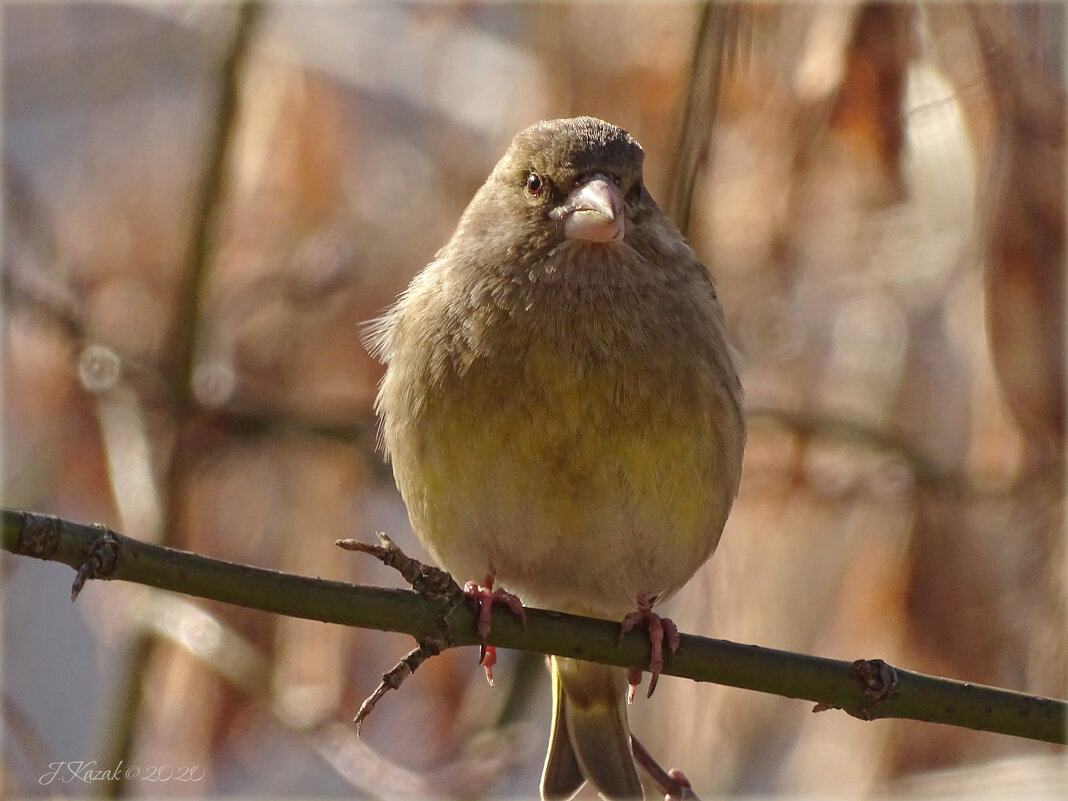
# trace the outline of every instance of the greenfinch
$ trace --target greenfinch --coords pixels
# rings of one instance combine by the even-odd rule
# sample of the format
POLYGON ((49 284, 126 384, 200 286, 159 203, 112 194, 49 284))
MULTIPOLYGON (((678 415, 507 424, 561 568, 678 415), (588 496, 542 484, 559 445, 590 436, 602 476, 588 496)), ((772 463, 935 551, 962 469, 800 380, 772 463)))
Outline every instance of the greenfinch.
MULTIPOLYGON (((482 600, 481 627, 487 629, 489 602, 519 598, 527 605, 637 624, 648 623, 654 636, 663 622, 651 607, 682 587, 715 550, 739 485, 745 436, 741 388, 715 289, 707 271, 645 188, 642 147, 626 131, 597 118, 541 121, 520 132, 467 207, 451 239, 370 331, 371 350, 387 364, 376 403, 385 448, 415 531, 433 558, 456 577, 478 579, 468 590, 482 600)), ((642 799, 627 721, 625 670, 553 656, 553 727, 540 790, 545 799, 570 798, 589 780, 605 799, 642 799)), ((662 664, 662 644, 653 636, 653 680, 662 664)))

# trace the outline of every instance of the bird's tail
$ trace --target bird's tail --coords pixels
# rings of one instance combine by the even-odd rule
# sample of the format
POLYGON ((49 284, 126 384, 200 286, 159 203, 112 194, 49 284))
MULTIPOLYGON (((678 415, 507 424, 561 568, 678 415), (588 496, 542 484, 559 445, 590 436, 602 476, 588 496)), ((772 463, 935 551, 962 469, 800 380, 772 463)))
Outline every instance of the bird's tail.
POLYGON ((570 659, 551 657, 554 696, 552 728, 541 788, 544 801, 559 801, 573 797, 588 779, 603 797, 612 801, 630 801, 644 797, 633 759, 625 700, 625 673, 624 669, 570 659))

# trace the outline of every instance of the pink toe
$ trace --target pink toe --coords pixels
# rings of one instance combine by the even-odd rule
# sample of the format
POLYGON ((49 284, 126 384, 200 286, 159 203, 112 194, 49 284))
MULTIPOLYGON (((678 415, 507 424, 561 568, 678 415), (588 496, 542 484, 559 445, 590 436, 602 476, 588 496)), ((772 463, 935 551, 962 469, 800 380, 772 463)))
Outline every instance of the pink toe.
POLYGON ((632 703, 642 679, 643 670, 636 668, 629 668, 627 671, 627 681, 629 686, 627 700, 628 703, 632 703))
POLYGON ((485 670, 487 680, 490 686, 494 686, 493 667, 497 661, 496 649, 492 646, 488 646, 482 659, 481 663, 485 670))

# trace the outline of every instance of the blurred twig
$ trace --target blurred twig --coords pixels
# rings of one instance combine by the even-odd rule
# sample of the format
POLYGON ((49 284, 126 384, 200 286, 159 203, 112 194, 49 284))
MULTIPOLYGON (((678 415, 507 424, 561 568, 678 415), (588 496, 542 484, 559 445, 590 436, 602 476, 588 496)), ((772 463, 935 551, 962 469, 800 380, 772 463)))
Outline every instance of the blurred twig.
POLYGON ((220 67, 220 83, 213 129, 209 137, 200 187, 196 195, 187 275, 179 288, 172 342, 172 381, 175 397, 183 408, 192 404, 192 381, 203 296, 208 270, 215 245, 226 192, 228 161, 239 117, 239 93, 253 36, 265 8, 258 2, 247 0, 239 6, 232 40, 220 67))
POLYGON ((918 485, 936 485, 948 489, 966 489, 968 480, 957 471, 938 466, 901 439, 879 428, 833 415, 768 407, 759 407, 747 410, 747 418, 753 422, 774 423, 809 437, 815 436, 826 440, 851 443, 875 450, 895 453, 907 464, 918 485))
POLYGON ((1031 482, 1044 476, 1057 476, 1063 467, 1063 462, 1046 464, 1022 476, 1011 484, 989 487, 978 484, 962 471, 937 464, 904 439, 885 430, 856 420, 817 411, 801 411, 768 407, 758 407, 747 410, 747 418, 750 423, 779 425, 807 438, 818 438, 822 441, 846 443, 876 451, 894 454, 903 461, 918 486, 939 491, 968 493, 974 495, 986 495, 1018 492, 1031 482))
POLYGON ((665 210, 684 234, 688 232, 692 211, 694 190, 710 160, 711 139, 719 108, 720 95, 727 71, 736 66, 744 46, 747 16, 742 4, 734 2, 706 2, 699 8, 687 83, 687 88, 673 160, 669 173, 665 210))
POLYGON ((81 339, 84 333, 84 323, 76 302, 66 286, 62 286, 54 274, 54 269, 59 259, 59 249, 54 236, 55 227, 51 222, 45 205, 37 195, 27 177, 17 166, 13 158, 5 154, 3 161, 4 193, 4 217, 8 239, 2 273, 2 294, 6 304, 16 300, 42 313, 68 336, 81 339), (11 259, 12 240, 27 251, 22 259, 11 259))
MULTIPOLYGON (((8 732, 8 743, 20 746, 29 764, 35 766, 44 766, 53 761, 49 757, 49 744, 41 735, 30 716, 23 711, 18 700, 12 697, 6 692, 0 692, 0 715, 8 732)), ((9 771, 9 778, 5 779, 0 775, 0 792, 7 797, 29 797, 28 788, 17 789, 6 783, 15 779, 9 771)), ((49 797, 54 796, 49 787, 45 789, 49 797)), ((11 758, 5 756, 5 761, 11 758)))
MULTIPOLYGON (((196 413, 194 390, 194 371, 204 291, 225 195, 228 160, 239 116, 240 89, 253 36, 264 10, 260 3, 246 0, 237 9, 234 31, 220 66, 214 126, 209 136, 202 178, 194 200, 193 222, 187 271, 177 290, 177 303, 172 321, 171 349, 165 360, 165 374, 170 388, 169 399, 174 411, 173 424, 180 435, 167 465, 159 499, 158 530, 150 533, 165 543, 173 542, 179 529, 186 471, 191 460, 181 434, 196 413)), ((121 700, 109 733, 106 764, 118 764, 130 757, 137 728, 137 719, 142 706, 143 672, 153 656, 154 637, 147 631, 134 636, 118 696, 121 700)), ((108 797, 121 797, 126 791, 125 773, 119 781, 106 783, 108 797)))
MULTIPOLYGON (((838 661, 684 634, 678 651, 663 673, 817 702, 816 712, 837 707, 860 719, 901 718, 933 722, 1068 745, 1068 702, 913 673, 890 666, 880 660, 838 661)), ((345 625, 406 633, 421 639, 440 629, 443 609, 411 592, 365 587, 302 577, 226 562, 129 539, 104 529, 21 511, 2 510, 0 547, 14 553, 64 563, 77 569, 86 563, 102 538, 119 551, 107 574, 93 578, 126 580, 265 611, 345 625)), ((619 641, 618 623, 531 609, 525 626, 508 613, 494 614, 490 643, 497 646, 629 667, 648 665, 650 644, 643 632, 632 632, 619 641)), ((475 612, 463 603, 443 615, 456 646, 480 644, 475 612)))
MULTIPOLYGON (((139 623, 159 638, 191 654, 274 719, 281 726, 298 737, 344 778, 361 791, 361 798, 428 797, 431 785, 415 773, 391 764, 367 746, 349 737, 345 742, 338 742, 337 732, 348 727, 338 719, 339 710, 324 710, 322 714, 309 713, 309 707, 288 702, 271 681, 272 668, 269 657, 253 643, 228 627, 225 621, 181 596, 155 592, 146 604, 134 611, 139 623)), ((47 760, 39 759, 38 763, 47 765, 47 760)))

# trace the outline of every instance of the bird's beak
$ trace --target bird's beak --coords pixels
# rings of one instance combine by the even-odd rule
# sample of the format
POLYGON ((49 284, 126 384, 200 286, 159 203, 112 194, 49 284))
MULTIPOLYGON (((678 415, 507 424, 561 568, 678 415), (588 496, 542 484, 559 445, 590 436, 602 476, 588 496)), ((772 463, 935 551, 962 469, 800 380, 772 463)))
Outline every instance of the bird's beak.
POLYGON ((563 225, 565 239, 600 243, 621 241, 625 235, 624 202, 621 190, 612 179, 598 173, 574 189, 564 203, 551 212, 551 216, 563 225))

